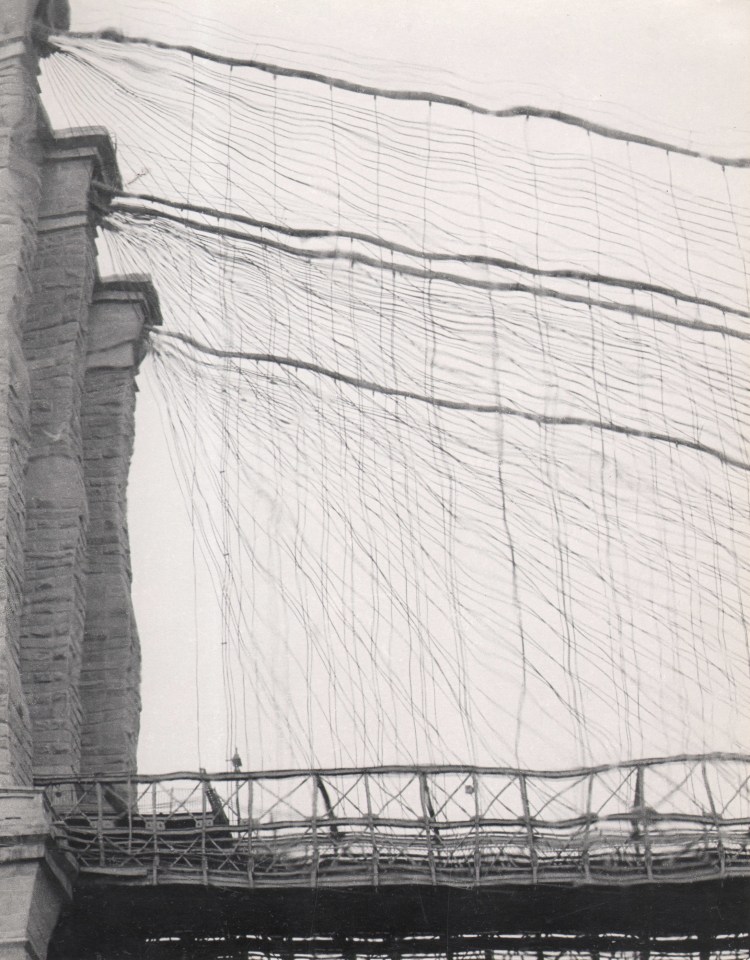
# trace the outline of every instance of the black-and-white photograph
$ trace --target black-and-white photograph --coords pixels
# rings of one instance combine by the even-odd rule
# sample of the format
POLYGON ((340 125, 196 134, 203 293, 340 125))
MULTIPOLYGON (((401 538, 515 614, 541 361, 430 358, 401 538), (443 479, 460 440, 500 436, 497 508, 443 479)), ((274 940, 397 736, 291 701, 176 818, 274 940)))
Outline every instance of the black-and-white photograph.
POLYGON ((0 0, 0 960, 750 960, 750 0, 0 0))

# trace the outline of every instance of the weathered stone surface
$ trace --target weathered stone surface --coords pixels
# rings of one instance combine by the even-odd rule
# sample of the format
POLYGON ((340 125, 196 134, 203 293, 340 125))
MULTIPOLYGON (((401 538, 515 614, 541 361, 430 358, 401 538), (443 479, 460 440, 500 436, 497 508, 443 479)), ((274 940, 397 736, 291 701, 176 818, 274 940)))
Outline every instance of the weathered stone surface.
POLYGON ((45 26, 59 30, 67 21, 66 0, 7 0, 0 10, 0 436, 0 783, 27 783, 36 774, 71 774, 80 770, 83 711, 80 692, 85 689, 87 768, 126 769, 134 768, 139 706, 139 651, 130 597, 130 567, 125 510, 125 491, 133 438, 134 376, 143 353, 143 324, 154 310, 155 296, 139 278, 102 286, 92 315, 97 318, 89 337, 89 310, 96 273, 92 179, 119 186, 113 147, 104 133, 93 128, 52 135, 39 106, 36 77, 45 26), (87 626, 88 653, 82 678, 84 622, 87 626))
POLYGON ((149 325, 159 322, 158 308, 152 288, 140 278, 114 280, 100 286, 95 295, 89 323, 89 349, 82 414, 84 446, 84 472, 89 513, 86 616, 81 681, 83 716, 82 743, 82 773, 118 774, 135 770, 140 708, 140 649, 131 600, 131 576, 126 491, 134 438, 135 376, 143 354, 144 334, 149 325))
POLYGON ((84 616, 87 507, 82 464, 81 405, 86 360, 89 310, 95 275, 95 237, 88 206, 91 178, 101 170, 100 145, 74 133, 49 138, 44 159, 32 296, 22 336, 30 383, 30 441, 26 479, 26 549, 21 644, 21 675, 32 721, 34 775, 71 775, 80 768, 80 667, 84 616))
POLYGON ((19 628, 23 579, 24 501, 23 475, 28 443, 29 382, 21 347, 21 333, 32 289, 32 266, 35 253, 40 186, 40 150, 38 132, 37 56, 28 39, 34 10, 33 0, 8 0, 0 5, 0 205, 0 783, 27 783, 31 776, 31 726, 20 678, 19 628))
POLYGON ((0 496, 0 532, 5 532, 1 597, 11 625, 0 648, 0 774, 12 782, 27 782, 32 775, 73 775, 81 771, 134 771, 138 728, 140 655, 131 602, 125 492, 133 441, 136 370, 144 352, 144 324, 159 312, 155 295, 143 278, 127 278, 101 285, 91 307, 96 273, 93 208, 89 199, 93 180, 119 184, 112 145, 104 132, 88 129, 56 134, 41 130, 35 162, 41 173, 31 233, 37 247, 25 266, 26 299, 13 328, 9 327, 4 417, 0 417, 0 482, 5 496, 0 496), (82 665, 85 622, 88 654, 82 665))
POLYGON ((50 826, 40 791, 7 788, 0 790, 0 835, 4 839, 0 851, 0 960, 30 960, 42 960, 46 956, 47 946, 62 906, 71 899, 75 866, 69 858, 55 852, 51 844, 50 826))
POLYGON ((133 436, 134 378, 142 351, 142 327, 151 301, 130 282, 118 294, 106 287, 102 295, 109 318, 95 321, 96 337, 89 343, 90 306, 96 275, 93 208, 89 201, 92 178, 119 186, 112 144, 100 131, 87 130, 51 135, 37 100, 37 49, 44 49, 45 28, 67 28, 67 0, 1 0, 0 5, 0 958, 43 959, 62 904, 70 898, 73 864, 55 848, 40 793, 27 786, 34 774, 77 774, 81 765, 81 740, 85 742, 87 769, 134 770, 139 708, 139 652, 131 605, 125 493, 133 436), (83 664, 85 726, 81 684, 84 622, 89 653, 83 664))

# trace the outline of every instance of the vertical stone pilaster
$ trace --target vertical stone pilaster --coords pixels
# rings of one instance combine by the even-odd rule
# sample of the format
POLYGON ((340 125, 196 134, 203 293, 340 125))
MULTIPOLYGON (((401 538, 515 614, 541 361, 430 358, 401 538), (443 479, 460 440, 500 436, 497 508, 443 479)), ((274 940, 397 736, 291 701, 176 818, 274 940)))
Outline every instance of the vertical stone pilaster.
POLYGON ((36 243, 36 224, 40 190, 40 150, 37 133, 40 121, 37 84, 38 60, 31 41, 34 0, 5 0, 0 6, 0 783, 8 784, 29 782, 31 775, 30 721, 20 679, 19 627, 23 574, 24 503, 23 474, 26 459, 29 384, 21 347, 21 334, 31 293, 31 275, 36 243))
MULTIPOLYGON (((95 273, 94 210, 106 205, 106 197, 91 205, 91 178, 119 185, 111 142, 100 132, 87 130, 52 136, 38 98, 38 41, 43 41, 48 30, 68 28, 68 0, 0 0, 0 960, 43 960, 62 905, 71 898, 75 864, 56 848, 41 792, 29 786, 33 774, 77 774, 80 762, 81 720, 80 679, 88 561, 86 539, 87 500, 81 423, 89 339, 88 318, 95 273)), ((93 349, 97 355, 114 351, 110 363, 123 376, 121 421, 132 445, 132 405, 127 400, 141 353, 141 333, 146 307, 133 337, 93 349), (130 344, 129 366, 123 358, 123 344, 130 344)), ((129 733, 118 770, 132 762, 137 728, 137 638, 133 630, 126 636, 128 684, 128 708, 121 711, 129 733)), ((126 529, 119 550, 128 574, 126 529)), ((120 680, 116 672, 113 688, 119 698, 120 680)), ((153 303, 143 291, 133 299, 153 303)), ((121 460, 125 477, 129 456, 121 460)))
POLYGON ((81 677, 81 692, 83 712, 82 773, 112 775, 135 771, 140 708, 140 649, 131 600, 131 571, 126 509, 126 489, 134 438, 135 377, 145 349, 145 338, 148 328, 160 322, 158 301, 150 282, 142 278, 117 278, 97 286, 89 323, 89 348, 82 413, 85 481, 89 513, 86 616, 81 677))
POLYGON ((26 537, 24 599, 21 629, 21 673, 32 722, 34 775, 71 775, 79 771, 81 714, 79 688, 85 607, 85 571, 87 508, 83 477, 83 455, 80 417, 86 361, 89 310, 95 277, 95 222, 89 202, 92 178, 117 184, 112 144, 102 131, 71 131, 50 137, 45 148, 33 281, 34 291, 22 336, 30 383, 30 441, 26 482, 26 537))

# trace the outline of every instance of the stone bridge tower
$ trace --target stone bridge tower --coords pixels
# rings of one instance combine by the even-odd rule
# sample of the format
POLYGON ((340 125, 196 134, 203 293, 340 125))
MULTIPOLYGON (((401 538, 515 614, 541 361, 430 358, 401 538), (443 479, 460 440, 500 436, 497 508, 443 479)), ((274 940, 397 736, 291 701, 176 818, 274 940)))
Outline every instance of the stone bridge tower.
POLYGON ((157 299, 149 282, 141 277, 102 279, 97 274, 95 240, 98 219, 107 205, 108 190, 120 183, 113 147, 105 131, 94 129, 53 132, 39 101, 37 78, 46 32, 68 27, 67 0, 4 0, 0 6, 0 957, 43 957, 60 908, 70 894, 73 866, 52 847, 41 792, 34 788, 35 777, 127 773, 135 770, 139 712, 139 646, 130 597, 130 571, 125 494, 134 433, 135 378, 150 326, 160 322, 157 299))

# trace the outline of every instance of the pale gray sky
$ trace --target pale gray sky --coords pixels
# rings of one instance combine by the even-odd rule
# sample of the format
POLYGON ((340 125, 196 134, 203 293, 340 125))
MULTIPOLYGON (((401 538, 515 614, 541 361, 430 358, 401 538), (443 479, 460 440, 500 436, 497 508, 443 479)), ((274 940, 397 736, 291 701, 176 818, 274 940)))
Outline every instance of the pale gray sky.
POLYGON ((259 57, 275 45, 300 52, 306 62, 330 63, 333 50, 355 64, 360 57, 369 76, 378 70, 365 61, 385 61, 406 66, 380 70, 381 79, 410 75, 436 78, 452 72, 462 90, 484 88, 491 96, 534 94, 546 104, 587 107, 587 112, 627 118, 661 132, 668 128, 716 146, 747 143, 750 127, 745 106, 750 96, 750 4, 745 0, 560 0, 461 0, 347 0, 249 0, 194 0, 178 4, 166 0, 73 0, 74 26, 84 29, 110 25, 131 33, 205 45, 234 54, 259 57))
MULTIPOLYGON (((750 153, 750 2, 744 0, 608 0, 602 3, 579 0, 465 0, 461 3, 444 0, 342 0, 267 2, 171 2, 167 0, 72 0, 75 29, 119 28, 124 32, 313 68, 387 86, 412 86, 468 95, 499 105, 527 102, 566 110, 616 126, 728 153, 750 153)), ((134 577, 134 598, 143 647, 142 770, 186 769, 198 766, 195 689, 200 684, 201 763, 211 769, 225 768, 221 673, 207 636, 218 631, 216 611, 193 568, 193 537, 171 469, 147 362, 139 396, 138 429, 129 498, 134 577), (197 610, 193 603, 195 576, 200 587, 197 610)))

